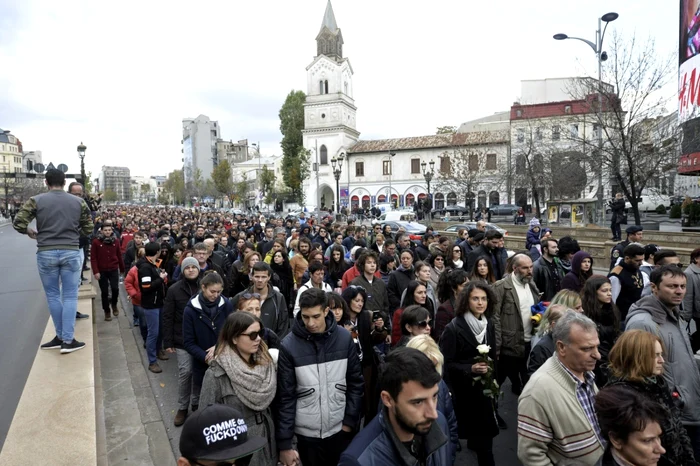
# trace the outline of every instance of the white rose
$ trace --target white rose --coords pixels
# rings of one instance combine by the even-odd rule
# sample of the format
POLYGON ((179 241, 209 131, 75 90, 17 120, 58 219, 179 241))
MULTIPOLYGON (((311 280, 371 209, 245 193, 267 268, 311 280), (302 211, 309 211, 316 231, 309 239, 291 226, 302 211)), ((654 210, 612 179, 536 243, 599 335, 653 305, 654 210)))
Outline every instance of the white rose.
POLYGON ((477 346, 477 350, 480 354, 485 355, 487 355, 490 351, 491 347, 490 346, 485 344, 482 344, 477 346))

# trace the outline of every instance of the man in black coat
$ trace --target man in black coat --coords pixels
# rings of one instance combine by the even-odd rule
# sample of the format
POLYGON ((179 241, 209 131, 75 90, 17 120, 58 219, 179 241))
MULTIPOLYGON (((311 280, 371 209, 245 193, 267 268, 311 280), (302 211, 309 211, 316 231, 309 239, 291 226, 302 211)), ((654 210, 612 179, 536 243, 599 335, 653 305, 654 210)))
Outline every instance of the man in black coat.
POLYGON ((479 258, 484 257, 492 263, 496 280, 502 279, 505 272, 505 261, 503 256, 498 249, 502 239, 503 239, 503 234, 496 230, 490 230, 486 233, 484 242, 468 254, 467 259, 467 265, 466 270, 471 271, 479 258))
POLYGON ((613 241, 621 241, 621 222, 626 221, 625 208, 625 201, 622 193, 617 193, 613 201, 610 202, 611 214, 611 229, 613 237, 612 238, 613 241))

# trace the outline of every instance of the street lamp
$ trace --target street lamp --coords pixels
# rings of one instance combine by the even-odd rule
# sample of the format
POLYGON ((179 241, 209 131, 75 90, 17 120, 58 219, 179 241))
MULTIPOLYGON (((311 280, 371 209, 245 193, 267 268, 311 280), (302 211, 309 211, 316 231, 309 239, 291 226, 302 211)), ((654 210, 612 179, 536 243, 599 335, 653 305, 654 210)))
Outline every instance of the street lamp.
POLYGON ((334 156, 331 160, 331 163, 333 172, 336 182, 336 212, 340 214, 340 208, 339 185, 339 181, 341 174, 342 170, 342 166, 345 155, 344 153, 341 153, 337 160, 334 156))
POLYGON ((85 186, 86 180, 86 176, 84 164, 84 159, 86 150, 86 146, 81 142, 77 147, 77 149, 80 160, 81 183, 85 186))
POLYGON ((390 157, 389 176, 389 197, 388 195, 390 205, 392 210, 394 209, 393 198, 392 186, 393 164, 393 158, 395 157, 396 153, 395 151, 390 151, 389 154, 391 158, 390 157))
POLYGON ((620 16, 614 12, 609 12, 598 19, 598 27, 596 34, 595 43, 586 39, 575 37, 571 37, 562 33, 556 34, 552 37, 556 40, 575 39, 583 42, 590 46, 596 55, 598 63, 598 106, 597 110, 598 118, 598 155, 599 159, 598 176, 597 205, 600 224, 604 221, 604 201, 603 182, 602 135, 603 122, 602 117, 602 62, 608 59, 607 53, 603 51, 603 41, 605 32, 609 23, 617 19, 620 16), (602 28, 602 22, 606 24, 602 28))
POLYGON ((431 195, 430 184, 433 178, 434 174, 434 167, 435 163, 433 159, 429 163, 430 169, 426 172, 426 162, 422 160, 421 165, 422 173, 426 181, 428 194, 428 200, 430 209, 432 210, 432 199, 431 195))

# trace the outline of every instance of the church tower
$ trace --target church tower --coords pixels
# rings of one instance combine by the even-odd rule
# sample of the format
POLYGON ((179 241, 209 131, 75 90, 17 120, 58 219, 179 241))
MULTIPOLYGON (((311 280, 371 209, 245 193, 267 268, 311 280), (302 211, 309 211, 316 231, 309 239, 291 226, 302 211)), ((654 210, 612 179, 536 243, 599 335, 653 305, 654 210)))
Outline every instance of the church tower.
POLYGON ((348 185, 342 181, 348 179, 347 150, 357 142, 360 133, 356 129, 356 109, 353 97, 352 68, 348 59, 343 57, 343 39, 341 31, 338 27, 330 0, 328 1, 320 29, 316 37, 317 47, 317 55, 307 67, 307 95, 304 107, 304 118, 303 143, 305 148, 311 151, 310 159, 311 165, 318 163, 318 172, 312 172, 305 186, 307 208, 315 208, 317 203, 328 208, 337 204, 335 197, 335 180, 332 172, 331 159, 344 155, 340 185, 348 185), (319 195, 316 190, 316 179, 318 175, 319 195))

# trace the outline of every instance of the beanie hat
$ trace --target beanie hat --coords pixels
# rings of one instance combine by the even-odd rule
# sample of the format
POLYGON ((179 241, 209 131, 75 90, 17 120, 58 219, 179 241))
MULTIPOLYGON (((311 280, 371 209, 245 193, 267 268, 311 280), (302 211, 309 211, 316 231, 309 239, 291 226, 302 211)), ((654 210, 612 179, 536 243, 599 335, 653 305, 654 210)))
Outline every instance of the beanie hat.
POLYGON ((147 257, 151 257, 156 255, 160 252, 161 248, 160 246, 161 245, 156 242, 149 242, 149 243, 145 245, 145 254, 147 257))
POLYGON ((181 266, 181 270, 183 270, 187 267, 190 266, 194 266, 199 270, 201 270, 199 263, 194 257, 187 257, 182 261, 181 266))
POLYGON ((538 218, 534 217, 533 217, 529 223, 530 228, 540 227, 540 222, 538 218))

